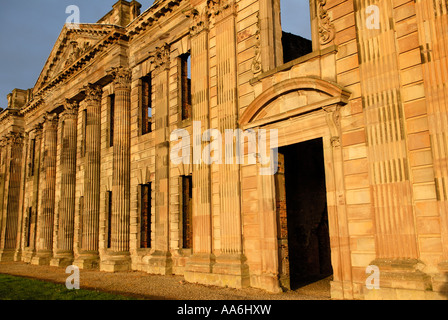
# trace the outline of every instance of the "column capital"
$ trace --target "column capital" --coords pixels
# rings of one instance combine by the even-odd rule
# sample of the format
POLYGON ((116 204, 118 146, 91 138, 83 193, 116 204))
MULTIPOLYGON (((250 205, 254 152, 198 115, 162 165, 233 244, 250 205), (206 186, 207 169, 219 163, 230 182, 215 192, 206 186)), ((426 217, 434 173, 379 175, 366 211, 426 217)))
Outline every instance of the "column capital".
POLYGON ((156 47, 155 51, 151 54, 151 62, 155 67, 161 71, 169 68, 170 60, 170 46, 167 42, 160 47, 156 47))
POLYGON ((237 12, 238 5, 235 0, 209 0, 208 5, 210 9, 213 16, 219 19, 222 19, 230 15, 232 15, 236 16, 237 12))
POLYGON ((43 123, 38 123, 31 127, 31 128, 29 132, 31 133, 33 132, 36 137, 38 135, 41 134, 43 127, 43 123))
POLYGON ((14 145, 19 145, 23 144, 24 137, 23 133, 17 132, 11 132, 6 135, 6 140, 7 144, 14 145))
POLYGON ((102 96, 102 88, 100 85, 90 84, 90 83, 82 88, 85 94, 85 101, 88 103, 92 102, 99 103, 101 102, 102 96))
POLYGON ((44 115, 44 121, 43 128, 46 129, 57 129, 58 121, 58 114, 54 113, 46 112, 44 115))
POLYGON ((66 99, 63 104, 64 110, 61 114, 61 119, 76 119, 76 118, 78 114, 79 102, 68 99, 66 99))
POLYGON ((113 83, 116 90, 125 89, 130 90, 131 86, 132 72, 130 68, 119 66, 120 67, 115 67, 108 70, 107 69, 107 74, 113 77, 113 83))
POLYGON ((192 21, 190 27, 190 36, 194 36, 202 32, 203 31, 208 31, 209 29, 209 20, 210 14, 209 10, 208 5, 201 9, 194 8, 184 13, 186 17, 191 19, 192 21))
POLYGON ((0 141, 0 149, 2 149, 7 146, 7 138, 5 137, 3 138, 1 138, 0 141))

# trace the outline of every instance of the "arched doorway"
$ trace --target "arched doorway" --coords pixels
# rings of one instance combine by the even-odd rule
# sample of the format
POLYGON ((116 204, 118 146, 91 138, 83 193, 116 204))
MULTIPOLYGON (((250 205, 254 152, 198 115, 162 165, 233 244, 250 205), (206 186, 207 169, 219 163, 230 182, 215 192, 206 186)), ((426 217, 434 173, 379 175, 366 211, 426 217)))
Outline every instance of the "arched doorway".
MULTIPOLYGON (((351 266, 347 222, 345 210, 345 191, 343 175, 342 150, 339 142, 340 136, 340 109, 348 102, 349 92, 336 84, 321 79, 309 78, 292 78, 276 83, 262 92, 248 107, 242 115, 240 123, 243 129, 265 130, 278 130, 279 170, 275 176, 262 178, 264 185, 259 196, 274 201, 272 208, 264 206, 261 215, 262 223, 276 222, 272 229, 266 225, 262 226, 263 236, 275 238, 278 244, 275 250, 279 286, 294 289, 299 286, 333 274, 332 290, 345 291, 344 286, 351 281, 351 266)), ((265 254, 262 259, 269 259, 269 255, 265 254)))

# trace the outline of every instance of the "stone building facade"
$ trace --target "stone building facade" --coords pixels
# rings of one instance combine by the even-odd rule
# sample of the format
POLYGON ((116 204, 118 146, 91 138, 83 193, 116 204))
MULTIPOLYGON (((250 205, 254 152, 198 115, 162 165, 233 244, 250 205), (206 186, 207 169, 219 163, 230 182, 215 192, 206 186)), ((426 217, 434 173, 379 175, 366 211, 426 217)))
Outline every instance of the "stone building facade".
MULTIPOLYGON (((277 292, 309 280, 332 275, 331 296, 336 299, 417 298, 446 298, 448 294, 448 114, 448 51, 448 4, 446 0, 310 0, 312 43, 281 32, 280 0, 158 0, 144 12, 138 2, 121 0, 96 24, 65 25, 33 89, 27 90, 14 89, 8 97, 8 107, 0 113, 0 259, 58 266, 76 265, 83 269, 96 268, 105 271, 140 270, 150 273, 183 275, 187 281, 240 288, 249 286, 277 292), (216 130, 278 130, 278 165, 275 175, 260 174, 264 164, 248 162, 249 148, 245 144, 243 164, 198 163, 173 161, 174 142, 170 134, 179 128, 194 136, 194 131, 216 130), (368 289, 366 267, 378 266, 379 289, 368 289), (368 23, 377 12, 378 29, 368 23), (310 48, 300 53, 293 48, 310 48)), ((203 150, 210 142, 210 138, 197 142, 203 150)))

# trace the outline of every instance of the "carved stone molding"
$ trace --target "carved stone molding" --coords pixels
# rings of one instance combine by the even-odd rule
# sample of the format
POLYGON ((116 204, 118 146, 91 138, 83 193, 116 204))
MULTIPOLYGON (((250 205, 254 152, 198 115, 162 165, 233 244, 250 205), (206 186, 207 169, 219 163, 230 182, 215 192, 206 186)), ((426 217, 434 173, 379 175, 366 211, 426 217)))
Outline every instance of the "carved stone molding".
POLYGON ((15 132, 10 132, 10 133, 6 135, 6 143, 12 145, 22 145, 24 140, 24 136, 23 133, 15 132))
POLYGON ((165 43, 160 47, 156 47, 156 48, 155 52, 151 55, 151 63, 154 64, 155 68, 159 70, 163 70, 169 68, 170 60, 170 45, 166 43, 165 43))
POLYGON ((80 45, 77 41, 71 41, 70 43, 70 47, 71 53, 70 53, 68 58, 65 62, 64 67, 66 67, 72 64, 79 58, 92 49, 92 47, 89 42, 86 42, 80 45))
POLYGON ((335 28, 332 22, 331 21, 327 11, 325 7, 327 0, 318 0, 318 8, 319 26, 319 30, 320 44, 324 45, 329 43, 334 40, 335 34, 335 28))
POLYGON ((341 117, 340 110, 341 106, 339 105, 333 105, 331 106, 323 107, 323 109, 326 113, 326 120, 330 130, 331 138, 331 143, 334 148, 342 146, 341 145, 341 140, 340 142, 341 132, 341 117))
POLYGON ((254 75, 257 75, 262 72, 261 51, 261 44, 260 29, 260 25, 259 12, 257 15, 257 30, 255 34, 255 38, 256 42, 255 47, 255 56, 252 62, 252 64, 251 69, 254 75))
POLYGON ((191 18, 192 21, 190 27, 190 36, 194 36, 198 34, 203 31, 208 31, 209 29, 209 18, 210 16, 208 6, 205 7, 199 11, 198 9, 194 9, 190 10, 185 13, 186 17, 191 18))
POLYGON ((107 74, 113 77, 113 82, 115 89, 122 90, 129 90, 131 89, 131 85, 132 73, 131 69, 121 66, 117 67, 115 67, 108 70, 107 74))
POLYGON ((222 17, 222 18, 227 16, 230 14, 236 15, 237 10, 237 5, 235 1, 233 0, 210 0, 208 4, 210 11, 214 17, 222 17))
POLYGON ((84 86, 83 90, 85 93, 85 101, 88 103, 93 102, 100 103, 102 98, 102 87, 98 85, 89 84, 89 85, 84 86))
POLYGON ((43 126, 46 130, 50 129, 56 130, 58 125, 58 115, 59 114, 46 112, 44 116, 44 122, 43 126))

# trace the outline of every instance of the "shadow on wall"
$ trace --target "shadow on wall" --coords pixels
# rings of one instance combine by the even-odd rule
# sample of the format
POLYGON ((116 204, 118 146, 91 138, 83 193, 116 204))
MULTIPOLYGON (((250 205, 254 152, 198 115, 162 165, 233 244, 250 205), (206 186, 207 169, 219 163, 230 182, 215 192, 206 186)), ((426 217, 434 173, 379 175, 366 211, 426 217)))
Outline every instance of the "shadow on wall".
POLYGON ((448 299, 448 273, 444 273, 444 279, 443 277, 444 284, 441 286, 440 291, 441 296, 442 296, 446 299, 448 299))

